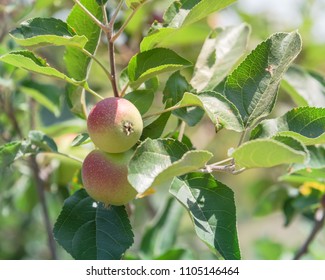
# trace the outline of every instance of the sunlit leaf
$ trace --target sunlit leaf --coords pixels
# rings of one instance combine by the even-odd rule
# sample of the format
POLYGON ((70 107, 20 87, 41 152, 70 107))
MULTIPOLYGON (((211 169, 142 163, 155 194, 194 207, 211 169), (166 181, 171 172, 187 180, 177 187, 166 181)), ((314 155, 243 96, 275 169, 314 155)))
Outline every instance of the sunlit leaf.
POLYGON ((238 109, 247 128, 263 117, 268 116, 274 107, 279 85, 282 77, 291 63, 300 52, 302 43, 300 35, 296 32, 290 33, 276 33, 256 47, 246 58, 231 75, 228 76, 225 86, 224 94, 238 109))
POLYGON ((130 61, 128 67, 128 74, 132 87, 137 87, 147 80, 159 74, 166 72, 171 72, 179 70, 185 67, 191 66, 190 62, 183 58, 173 51, 168 49, 161 48, 158 48, 143 52, 142 52, 134 56, 130 61))
POLYGON ((237 26, 232 27, 218 28, 212 31, 206 39, 196 63, 194 73, 190 83, 198 91, 209 90, 213 90, 227 75, 235 64, 243 54, 245 52, 250 29, 247 24, 242 24, 237 26))
POLYGON ((174 139, 159 139, 153 140, 148 138, 139 146, 130 161, 128 169, 128 180, 137 191, 140 194, 144 192, 151 187, 155 187, 166 183, 170 183, 173 178, 202 168, 212 158, 212 154, 207 151, 201 151, 191 150, 184 144, 174 139))
POLYGON ((28 46, 39 47, 48 45, 67 46, 71 46, 80 48, 84 47, 88 40, 85 36, 80 36, 75 33, 66 23, 58 19, 52 18, 34 18, 24 22, 17 28, 10 32, 10 34, 15 40, 19 44, 23 46, 28 46))
POLYGON ((274 119, 266 120, 262 122, 252 131, 251 135, 251 139, 262 138, 268 138, 277 135, 290 136, 296 138, 300 141, 306 145, 325 144, 325 108, 299 107, 300 108, 295 108, 284 115, 278 118, 274 119))
POLYGON ((259 139, 250 141, 245 143, 233 152, 232 156, 237 164, 241 167, 249 168, 264 167, 270 167, 283 164, 298 163, 302 163, 306 160, 308 155, 304 147, 298 141, 293 138, 289 137, 281 137, 273 139, 259 139))
POLYGON ((298 106, 325 107, 325 78, 312 72, 309 72, 298 66, 295 65, 290 67, 286 73, 282 82, 282 86, 289 94, 298 106))

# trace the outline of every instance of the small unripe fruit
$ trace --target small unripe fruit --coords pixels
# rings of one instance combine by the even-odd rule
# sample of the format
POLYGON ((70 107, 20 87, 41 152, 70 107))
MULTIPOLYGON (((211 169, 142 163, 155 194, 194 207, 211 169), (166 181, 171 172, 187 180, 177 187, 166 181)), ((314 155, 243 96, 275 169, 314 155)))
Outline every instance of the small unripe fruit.
POLYGON ((123 98, 111 97, 112 98, 107 98, 97 103, 90 112, 87 122, 88 132, 91 139, 98 148, 109 153, 121 153, 126 151, 135 145, 140 138, 143 128, 143 123, 141 115, 136 107, 129 101, 123 98))
POLYGON ((127 179, 128 170, 127 169, 127 164, 132 154, 131 152, 116 154, 109 154, 99 150, 95 150, 88 154, 83 163, 82 168, 82 178, 84 187, 90 197, 97 201, 102 202, 106 205, 123 205, 134 199, 137 193, 135 189, 130 184, 127 179))

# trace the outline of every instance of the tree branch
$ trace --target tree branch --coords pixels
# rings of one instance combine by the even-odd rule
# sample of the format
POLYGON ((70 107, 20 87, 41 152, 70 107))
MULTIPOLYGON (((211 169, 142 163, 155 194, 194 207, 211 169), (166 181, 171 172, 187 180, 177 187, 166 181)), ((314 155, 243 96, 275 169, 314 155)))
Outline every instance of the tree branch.
POLYGON ((312 242, 315 238, 320 230, 323 228, 325 219, 325 212, 323 207, 317 210, 315 214, 315 222, 312 230, 308 237, 304 243, 295 255, 293 259, 295 260, 299 260, 301 257, 307 253, 308 253, 309 247, 312 242))
POLYGON ((29 161, 34 177, 36 185, 36 187, 39 199, 41 206, 43 217, 45 224, 46 231, 48 236, 48 243, 50 251, 51 257, 53 260, 57 259, 57 257, 55 243, 52 231, 52 228, 48 212, 44 189, 45 187, 44 181, 40 178, 39 171, 39 167, 36 161, 35 156, 31 156, 29 161))
MULTIPOLYGON (((52 228, 48 211, 45 195, 45 182, 41 179, 40 174, 40 169, 35 157, 36 156, 31 156, 29 160, 29 164, 34 176, 37 191, 39 199, 41 205, 42 213, 48 238, 48 243, 50 251, 51 257, 53 260, 57 259, 57 257, 55 243, 52 231, 52 228)), ((31 111, 29 122, 30 120, 30 130, 34 130, 36 125, 35 120, 35 102, 34 100, 30 100, 30 107, 31 111)))

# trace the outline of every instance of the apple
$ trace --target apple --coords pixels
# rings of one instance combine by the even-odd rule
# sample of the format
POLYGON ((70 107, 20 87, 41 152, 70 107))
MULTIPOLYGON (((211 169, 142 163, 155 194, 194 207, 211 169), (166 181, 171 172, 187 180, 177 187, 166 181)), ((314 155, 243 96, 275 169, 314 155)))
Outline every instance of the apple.
POLYGON ((101 150, 110 153, 121 153, 126 151, 133 147, 137 142, 139 140, 143 130, 143 123, 141 115, 137 108, 129 101, 123 98, 115 97, 110 97, 98 102, 93 108, 89 114, 87 121, 87 126, 89 135, 94 144, 101 150))
POLYGON ((129 184, 127 177, 128 174, 127 165, 132 154, 131 152, 111 154, 98 150, 94 150, 88 154, 83 163, 82 168, 82 173, 83 185, 90 197, 97 201, 102 202, 106 205, 123 205, 134 199, 137 194, 136 190, 129 184))

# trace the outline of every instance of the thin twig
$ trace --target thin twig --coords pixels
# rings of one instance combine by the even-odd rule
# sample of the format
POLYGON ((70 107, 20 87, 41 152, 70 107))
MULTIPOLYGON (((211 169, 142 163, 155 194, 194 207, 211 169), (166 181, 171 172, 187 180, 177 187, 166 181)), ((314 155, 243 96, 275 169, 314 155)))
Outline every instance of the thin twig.
POLYGON ((236 175, 241 173, 245 171, 246 169, 247 168, 243 168, 238 170, 236 170, 235 164, 234 166, 231 162, 231 164, 225 165, 206 165, 206 167, 202 169, 200 169, 200 172, 206 173, 219 172, 224 172, 229 173, 233 175, 236 175))
POLYGON ((124 2, 124 0, 120 0, 120 1, 115 11, 114 12, 114 13, 111 18, 109 23, 108 24, 109 29, 112 30, 113 30, 116 19, 118 14, 121 9, 124 2))
POLYGON ((108 25, 108 21, 106 8, 106 4, 102 5, 102 11, 104 19, 104 24, 107 26, 108 25))
POLYGON ((295 255, 293 259, 296 260, 298 260, 304 255, 308 252, 309 248, 310 245, 324 225, 325 217, 325 213, 324 208, 320 208, 316 211, 315 216, 315 222, 312 230, 308 237, 304 243, 295 255))

